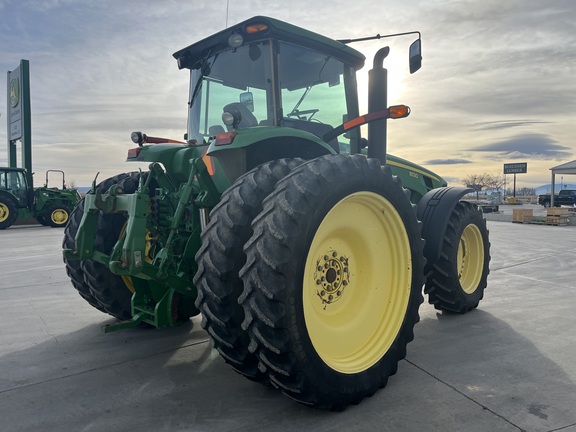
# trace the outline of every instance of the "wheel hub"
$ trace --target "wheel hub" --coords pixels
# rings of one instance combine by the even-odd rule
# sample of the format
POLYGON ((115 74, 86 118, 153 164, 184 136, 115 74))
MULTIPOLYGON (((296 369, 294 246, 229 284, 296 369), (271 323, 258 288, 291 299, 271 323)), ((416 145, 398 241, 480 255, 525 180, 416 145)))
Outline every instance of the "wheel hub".
POLYGON ((314 277, 316 281, 317 288, 316 292, 321 301, 326 305, 336 302, 342 297, 344 290, 349 284, 349 277, 348 258, 340 254, 335 250, 317 259, 314 277))
POLYGON ((0 204, 0 222, 2 222, 8 218, 8 213, 9 215, 8 208, 5 204, 1 203, 0 204))
POLYGON ((66 211, 61 209, 54 210, 51 216, 53 222, 59 224, 65 223, 68 219, 68 215, 66 211))

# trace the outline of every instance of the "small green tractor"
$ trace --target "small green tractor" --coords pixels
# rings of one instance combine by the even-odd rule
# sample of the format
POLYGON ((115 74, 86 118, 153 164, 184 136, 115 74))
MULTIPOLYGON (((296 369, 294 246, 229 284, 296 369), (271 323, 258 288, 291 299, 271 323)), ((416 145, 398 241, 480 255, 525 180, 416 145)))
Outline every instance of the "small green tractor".
POLYGON ((65 227, 71 212, 81 199, 77 189, 67 189, 65 183, 65 176, 63 171, 57 170, 47 170, 46 175, 46 182, 43 187, 34 188, 30 185, 24 168, 0 167, 0 230, 8 228, 16 222, 17 218, 35 218, 41 225, 56 227, 65 227), (50 172, 62 173, 62 185, 60 189, 48 186, 50 172))
MULTIPOLYGON (((132 133, 136 147, 128 150, 128 161, 150 162, 147 172, 127 172, 97 183, 71 214, 63 242, 65 267, 74 287, 92 306, 121 320, 104 328, 105 332, 140 326, 173 327, 198 314, 217 352, 239 373, 255 381, 271 384, 301 403, 322 409, 339 410, 377 392, 397 370, 398 362, 405 357, 424 292, 437 310, 463 314, 477 307, 487 284, 490 257, 487 225, 476 205, 461 200, 469 189, 449 187, 440 176, 414 163, 386 154, 386 120, 408 116, 409 108, 403 105, 387 106, 387 70, 382 66, 390 48, 379 49, 369 73, 368 114, 359 113, 356 72, 364 66, 365 56, 348 45, 351 41, 336 41, 275 19, 258 16, 228 28, 174 53, 180 69, 190 69, 187 132, 182 142, 132 133)), ((414 73, 421 65, 420 37, 409 47, 410 69, 414 73)))

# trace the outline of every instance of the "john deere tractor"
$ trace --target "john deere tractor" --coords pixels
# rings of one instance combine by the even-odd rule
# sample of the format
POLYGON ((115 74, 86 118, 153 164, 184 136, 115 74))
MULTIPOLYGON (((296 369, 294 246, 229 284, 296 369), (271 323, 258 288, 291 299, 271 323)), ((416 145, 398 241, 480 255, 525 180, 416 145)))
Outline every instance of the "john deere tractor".
POLYGON ((64 227, 68 220, 70 212, 80 202, 80 196, 77 190, 66 188, 64 172, 59 170, 47 170, 46 175, 46 182, 43 187, 35 188, 30 184, 24 168, 0 167, 0 230, 8 228, 16 222, 17 218, 35 218, 41 225, 56 227, 64 227), (62 173, 62 187, 49 187, 48 182, 50 172, 62 173))
MULTIPOLYGON (((386 120, 408 116, 410 109, 404 105, 387 106, 387 70, 382 66, 390 48, 378 50, 369 73, 369 113, 360 115, 356 74, 364 66, 365 56, 348 45, 355 40, 337 41, 274 19, 256 16, 175 52, 179 68, 191 71, 187 133, 182 142, 133 133, 134 148, 128 150, 128 161, 150 162, 148 171, 123 173, 95 184, 71 215, 63 241, 65 266, 75 288, 92 306, 121 320, 104 328, 105 332, 140 326, 171 327, 201 313, 203 326, 221 357, 239 373, 255 381, 271 384, 298 402, 321 409, 340 410, 375 393, 395 373, 413 334, 424 289, 430 303, 441 311, 464 313, 477 307, 487 284, 490 257, 487 225, 476 205, 462 200, 468 189, 449 187, 440 176, 420 166, 386 153, 386 120)), ((415 72, 421 65, 420 36, 409 50, 410 71, 415 72)))

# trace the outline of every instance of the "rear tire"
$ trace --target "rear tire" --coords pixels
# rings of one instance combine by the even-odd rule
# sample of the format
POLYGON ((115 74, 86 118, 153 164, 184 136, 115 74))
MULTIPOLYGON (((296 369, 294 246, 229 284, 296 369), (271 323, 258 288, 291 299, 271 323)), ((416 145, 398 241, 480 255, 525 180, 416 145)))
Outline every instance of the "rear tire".
MULTIPOLYGON (((64 257, 65 268, 73 286, 78 292, 82 298, 88 302, 92 306, 102 312, 107 312, 94 296, 84 278, 84 272, 81 267, 83 262, 79 260, 68 260, 64 257)), ((64 237, 62 245, 63 249, 68 249, 75 250, 76 246, 75 237, 84 212, 84 199, 82 199, 77 206, 71 213, 68 225, 65 226, 64 237)), ((46 221, 42 222, 39 215, 38 221, 44 225, 48 225, 46 221)))
POLYGON ((9 227, 15 222, 17 218, 18 212, 17 206, 11 198, 4 196, 0 196, 0 231, 9 227))
MULTIPOLYGON (((91 292, 106 313, 120 320, 128 320, 132 317, 131 304, 132 290, 122 277, 112 273, 107 266, 92 260, 82 261, 82 269, 84 273, 84 278, 89 287, 91 292)), ((105 254, 109 254, 116 243, 126 222, 126 215, 119 213, 106 213, 100 212, 94 242, 94 249, 105 254)), ((113 185, 119 185, 126 194, 135 192, 138 187, 140 172, 131 172, 117 175, 100 183, 97 187, 103 194, 113 185)))
POLYGON ((282 159, 263 164, 237 179, 235 183, 224 192, 218 205, 211 211, 210 221, 202 234, 202 245, 196 255, 198 270, 194 278, 194 284, 198 290, 196 306, 202 313, 202 326, 210 335, 214 347, 220 354, 236 371, 249 378, 258 381, 267 380, 267 376, 258 370, 258 358, 248 351, 248 346, 250 341, 247 333, 240 328, 244 318, 244 310, 238 303, 238 299, 244 287, 238 274, 245 262, 243 247, 252 234, 251 222, 262 211, 262 202, 266 196, 272 192, 276 183, 303 161, 299 159, 282 159))
POLYGON ((488 232, 482 213, 475 205, 461 200, 451 214, 443 241, 440 256, 427 272, 427 282, 424 290, 429 296, 428 301, 438 310, 457 313, 465 313, 476 308, 483 297, 484 291, 487 285, 487 278, 489 273, 490 247, 488 232))
POLYGON ((389 377, 396 373, 398 363, 406 354, 406 346, 413 338, 413 327, 419 319, 418 310, 422 297, 424 259, 420 225, 409 199, 398 178, 392 176, 389 168, 381 167, 379 161, 356 155, 330 155, 317 158, 300 166, 277 184, 275 191, 266 198, 263 210, 253 223, 254 234, 245 246, 247 261, 240 273, 245 290, 240 298, 246 317, 244 325, 252 339, 250 349, 255 352, 266 369, 272 384, 297 401, 320 409, 341 410, 350 404, 355 404, 385 386, 389 377))

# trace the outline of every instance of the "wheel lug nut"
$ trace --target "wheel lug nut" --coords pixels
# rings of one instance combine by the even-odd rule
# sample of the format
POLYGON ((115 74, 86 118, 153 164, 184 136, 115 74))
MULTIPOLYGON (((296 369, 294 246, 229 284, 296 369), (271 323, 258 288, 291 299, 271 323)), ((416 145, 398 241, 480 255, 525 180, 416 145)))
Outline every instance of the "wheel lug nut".
POLYGON ((335 250, 332 254, 333 257, 336 257, 338 255, 336 251, 335 250))

